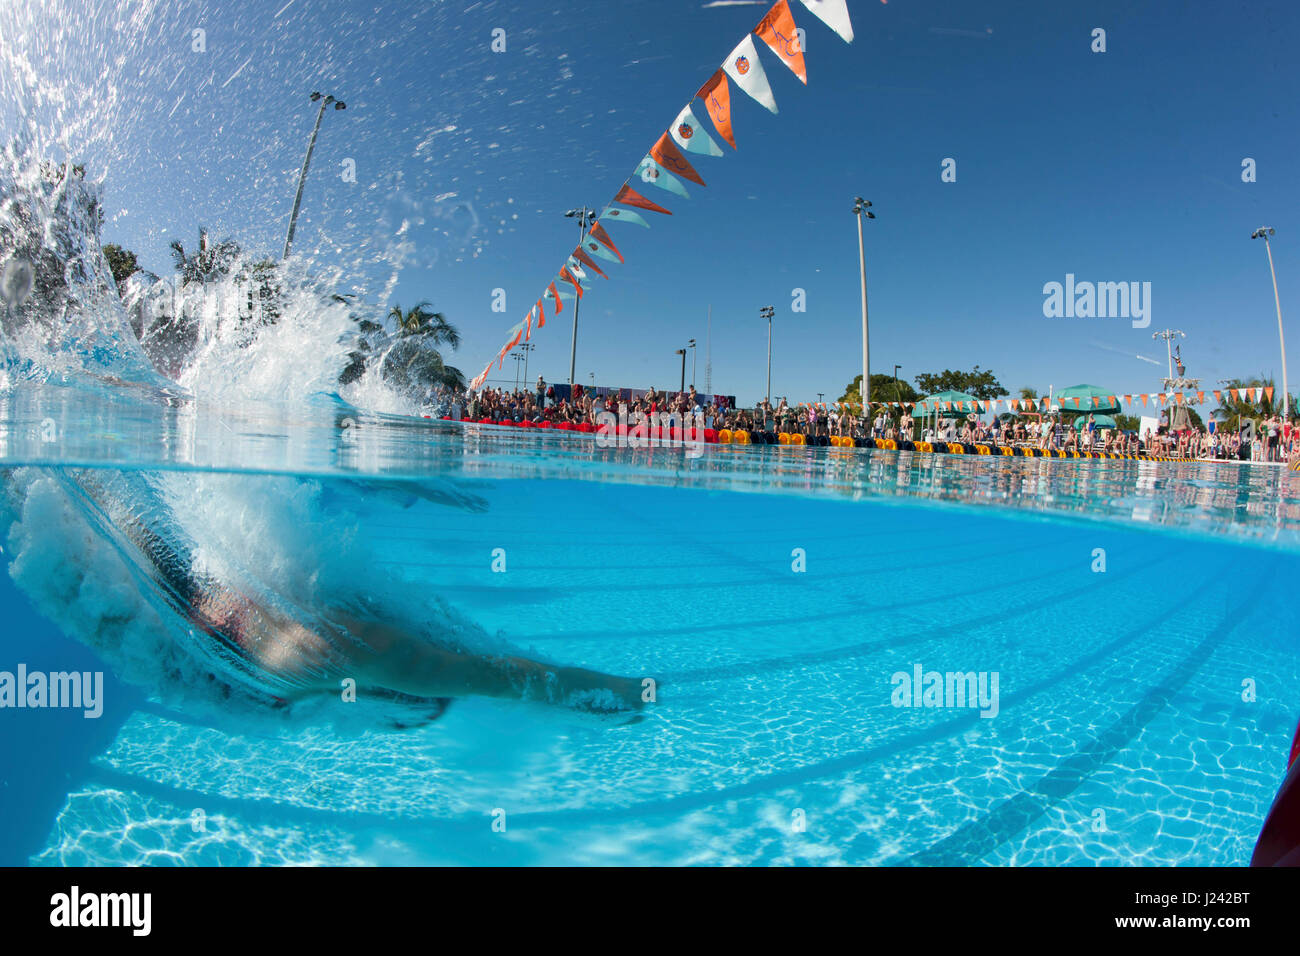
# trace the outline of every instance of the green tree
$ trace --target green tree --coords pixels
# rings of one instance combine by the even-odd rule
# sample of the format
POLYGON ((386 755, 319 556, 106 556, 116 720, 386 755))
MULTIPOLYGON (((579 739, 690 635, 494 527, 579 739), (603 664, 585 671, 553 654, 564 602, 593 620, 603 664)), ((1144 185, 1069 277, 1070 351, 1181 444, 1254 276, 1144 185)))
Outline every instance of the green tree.
POLYGON ((945 391, 958 391, 967 393, 981 400, 992 400, 1009 394, 991 370, 983 370, 977 365, 969 372, 947 369, 937 373, 923 373, 916 376, 916 382, 923 396, 945 391))
POLYGON ((399 336, 421 335, 427 337, 437 345, 446 345, 455 351, 460 345, 460 336, 458 330, 448 322, 443 313, 432 311, 430 302, 422 301, 409 310, 403 311, 400 305, 394 304, 387 315, 396 323, 399 336))
POLYGON ((181 276, 182 285, 198 282, 207 282, 229 275, 240 255, 240 246, 230 239, 214 244, 209 242, 207 231, 200 226, 198 249, 193 253, 187 253, 180 240, 173 240, 169 245, 175 269, 181 276))
MULTIPOLYGON (((870 393, 873 401, 888 401, 915 402, 921 397, 906 379, 898 379, 896 384, 893 376, 886 373, 873 373, 870 378, 870 393)), ((861 402, 861 374, 858 374, 846 388, 839 401, 857 404, 861 402)))
POLYGON ((102 249, 116 283, 120 283, 133 274, 140 271, 136 254, 114 243, 109 243, 102 249))
POLYGON ((460 370, 445 363, 439 347, 446 346, 453 350, 461 344, 459 332, 442 313, 432 311, 430 303, 422 301, 407 311, 394 303, 387 316, 396 323, 398 341, 384 356, 382 370, 385 380, 399 387, 420 389, 443 385, 459 389, 465 388, 465 378, 460 370))

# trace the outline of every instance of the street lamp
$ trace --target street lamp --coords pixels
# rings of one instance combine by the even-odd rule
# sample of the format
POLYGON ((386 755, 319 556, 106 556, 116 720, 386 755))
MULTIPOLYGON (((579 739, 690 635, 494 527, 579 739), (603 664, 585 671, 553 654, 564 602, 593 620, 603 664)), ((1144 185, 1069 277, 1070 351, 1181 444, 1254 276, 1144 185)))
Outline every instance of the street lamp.
POLYGON ((1264 238, 1269 263, 1277 312, 1282 361, 1283 383, 1283 419, 1287 420, 1289 411, 1289 399, 1285 345, 1281 312, 1275 271, 1271 253, 1271 246, 1268 238, 1276 233, 1272 227, 1261 227, 1252 232, 1251 239, 1264 238))
POLYGON ((767 380, 766 399, 770 405, 771 353, 772 329, 772 321, 774 314, 774 307, 770 306, 765 306, 760 308, 760 317, 767 319, 769 328, 768 329, 767 372, 767 380))
POLYGON ((511 352, 511 357, 516 363, 516 368, 515 391, 518 391, 519 385, 519 375, 521 368, 521 363, 525 360, 525 356, 519 352, 511 352))
POLYGON ((522 351, 524 355, 524 369, 523 382, 526 390, 528 386, 528 367, 529 353, 537 347, 535 343, 524 343, 519 347, 522 351))
POLYGON ((282 259, 287 260, 289 256, 298 218, 306 177, 323 116, 327 107, 333 105, 336 111, 344 110, 346 106, 344 102, 337 100, 331 95, 322 96, 321 92, 314 92, 309 96, 312 102, 320 101, 320 105, 303 163, 292 209, 282 259))
MULTIPOLYGON (((569 210, 565 214, 566 218, 577 218, 580 226, 580 235, 578 247, 581 247, 590 224, 595 222, 597 215, 595 211, 585 206, 569 210)), ((576 352, 576 339, 578 323, 578 314, 581 297, 576 295, 574 305, 573 328, 571 346, 571 358, 569 382, 571 389, 575 382, 576 352)))
POLYGON ((869 210, 872 204, 861 197, 855 197, 853 212, 857 218, 860 258, 861 290, 862 320, 862 347, 863 371, 861 397, 865 416, 869 398, 869 345, 867 291, 865 273, 865 262, 862 227, 862 218, 875 219, 874 213, 869 210))
POLYGON ((1176 337, 1186 337, 1185 333, 1180 330, 1166 329, 1152 334, 1153 339, 1162 338, 1166 340, 1167 347, 1168 369, 1168 380, 1173 381, 1172 348, 1171 342, 1176 337))
POLYGON ((684 384, 685 374, 685 361, 687 350, 684 348, 682 349, 675 350, 674 354, 681 356, 681 381, 679 389, 679 392, 684 392, 685 388, 684 384))
POLYGON ((696 367, 697 353, 696 340, 692 338, 688 342, 688 346, 691 350, 692 362, 692 387, 694 388, 696 384, 696 367))

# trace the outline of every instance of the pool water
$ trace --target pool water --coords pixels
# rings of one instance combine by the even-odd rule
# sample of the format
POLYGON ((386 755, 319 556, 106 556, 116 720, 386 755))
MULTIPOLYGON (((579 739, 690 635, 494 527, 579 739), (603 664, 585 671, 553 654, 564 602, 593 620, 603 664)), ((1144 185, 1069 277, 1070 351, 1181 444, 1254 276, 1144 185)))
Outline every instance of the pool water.
POLYGON ((338 408, 318 405, 292 419, 265 411, 227 410, 220 424, 201 415, 63 407, 48 393, 32 406, 7 407, 4 463, 13 468, 5 550, 17 589, 6 585, 0 667, 55 670, 98 649, 107 678, 105 717, 7 711, 24 731, 5 742, 4 818, 23 821, 5 853, 36 864, 635 864, 1244 865, 1284 769, 1300 685, 1294 626, 1284 606, 1300 570, 1296 490, 1287 472, 1234 465, 961 458, 829 448, 604 449, 587 435, 518 435, 514 430, 355 414, 340 428, 338 408), (250 703, 216 705, 182 683, 140 684, 141 662, 115 660, 113 647, 145 647, 174 624, 61 498, 55 475, 74 465, 147 477, 164 490, 201 549, 301 602, 368 601, 401 619, 452 614, 537 658, 653 680, 654 700, 635 722, 483 698, 459 699, 437 720, 398 732, 331 698, 292 716, 258 714, 250 703), (948 674, 969 675, 981 701, 946 695, 948 674), (65 439, 42 445, 33 425, 53 414, 65 439), (925 703, 930 671, 945 690, 925 703))

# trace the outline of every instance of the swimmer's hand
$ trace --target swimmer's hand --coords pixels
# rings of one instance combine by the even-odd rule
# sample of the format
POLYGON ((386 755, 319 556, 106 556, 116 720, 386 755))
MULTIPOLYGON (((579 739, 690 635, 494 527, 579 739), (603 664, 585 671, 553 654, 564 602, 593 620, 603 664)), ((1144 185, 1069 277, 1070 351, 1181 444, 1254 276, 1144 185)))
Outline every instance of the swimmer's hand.
POLYGON ((620 677, 580 668, 563 667, 555 669, 554 698, 551 702, 589 713, 607 714, 642 711, 646 705, 643 696, 643 681, 639 678, 620 677))

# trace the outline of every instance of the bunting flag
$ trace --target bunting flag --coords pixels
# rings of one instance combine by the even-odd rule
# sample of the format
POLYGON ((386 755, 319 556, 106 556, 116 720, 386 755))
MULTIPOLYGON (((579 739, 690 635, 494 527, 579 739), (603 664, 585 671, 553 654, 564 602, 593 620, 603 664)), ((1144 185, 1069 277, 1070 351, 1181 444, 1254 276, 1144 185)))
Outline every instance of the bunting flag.
POLYGON ((665 169, 651 157, 647 155, 637 167, 635 175, 644 183, 655 186, 685 198, 689 199, 689 193, 679 179, 665 169))
MULTIPOLYGON (((723 156, 723 151, 694 111, 693 102, 698 98, 703 102, 717 135, 736 149, 731 113, 731 81, 772 114, 778 110, 753 37, 758 36, 805 85, 807 81, 804 53, 789 0, 777 0, 755 28, 738 43, 727 58, 691 98, 638 164, 635 175, 644 182, 689 200, 690 196, 681 178, 702 186, 706 185, 684 154, 723 156)), ((631 176, 605 207, 523 321, 513 327, 495 362, 502 368, 505 355, 522 341, 530 340, 532 331, 546 327, 545 301, 553 302, 554 315, 561 313, 564 299, 582 299, 588 270, 609 279, 596 260, 623 263, 625 258, 601 223, 624 222, 650 228, 640 210, 672 216, 672 211, 657 204, 631 187, 631 176), (556 284, 572 284, 574 293, 562 292, 556 284)), ((854 38, 845 0, 801 0, 804 7, 847 42, 854 38)), ((990 410, 998 401, 957 402, 959 409, 990 410)), ((470 383, 476 390, 485 382, 494 364, 489 360, 485 370, 470 383)), ((900 402, 882 402, 879 407, 901 407, 900 402)))
POLYGON ((568 265, 561 267, 558 275, 560 279, 569 282, 574 286, 578 298, 581 299, 584 290, 577 279, 571 272, 568 265))
POLYGON ((699 175, 678 149, 672 138, 665 131, 650 151, 650 156, 666 169, 691 181, 703 187, 705 183, 699 175))
POLYGON ((847 43, 851 43, 855 39, 845 0, 801 0, 802 4, 815 16, 833 30, 847 43))
MULTIPOLYGON (((621 255, 617 256, 601 243, 594 240, 589 234, 587 239, 584 240, 582 248, 589 253, 611 262, 623 262, 621 255)), ((596 264, 590 263, 594 268, 596 264)))
POLYGON ((1197 394, 1197 403, 1204 403, 1204 391, 1199 391, 1195 394, 1197 394))
POLYGON ((1123 396, 1124 404, 1132 404, 1132 396, 1127 394, 1123 396))
POLYGON ((730 118, 730 94, 726 74, 720 69, 696 92, 696 97, 702 100, 717 132, 735 150, 736 146, 730 118))
POLYGON ((649 223, 637 213, 630 210, 609 206, 600 214, 599 219, 614 222, 625 222, 639 225, 644 228, 650 228, 649 223))
POLYGON ((1140 398, 1142 402, 1143 407, 1146 407, 1148 398, 1148 394, 1141 394, 1140 398))
POLYGON ((1221 390, 1214 390, 1213 393, 1216 401, 1222 404, 1222 395, 1221 390))
POLYGON ((1238 389, 1232 387, 1229 391, 1233 402, 1239 402, 1239 394, 1238 389))
POLYGON ((584 282, 588 279, 580 263, 574 255, 570 254, 566 259, 565 265, 573 276, 580 282, 584 282))
POLYGON ((590 268, 599 275, 608 279, 608 275, 603 272, 595 262, 587 253, 581 245, 574 250, 573 256, 586 267, 590 268))
POLYGON ((659 206, 633 190, 625 184, 616 195, 613 201, 638 208, 667 215, 672 215, 671 211, 659 206))
POLYGON ((620 263, 624 261, 622 256, 605 229, 598 222, 593 224, 588 233, 589 237, 596 240, 604 246, 615 255, 620 263))
POLYGON ((797 29, 787 0, 778 0, 753 31, 775 52, 784 64, 806 85, 807 81, 803 52, 799 44, 797 29))
POLYGON ((748 95, 774 114, 778 112, 765 72, 750 35, 746 35, 724 62, 723 68, 727 75, 748 95))
POLYGON ((1264 394, 1271 403, 1272 400, 1274 388, 1270 386, 1263 389, 1264 394))
POLYGON ((674 141, 687 152, 718 157, 723 155, 722 150, 704 129, 688 103, 679 114, 669 131, 674 141))

